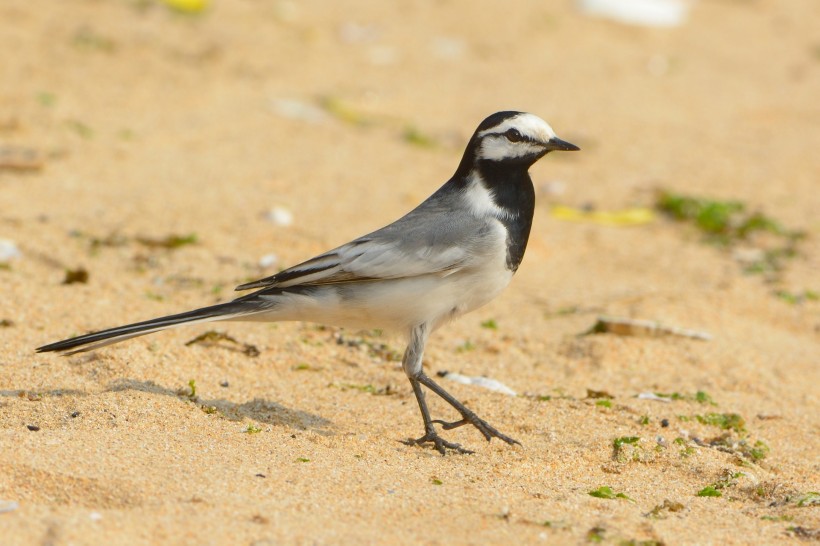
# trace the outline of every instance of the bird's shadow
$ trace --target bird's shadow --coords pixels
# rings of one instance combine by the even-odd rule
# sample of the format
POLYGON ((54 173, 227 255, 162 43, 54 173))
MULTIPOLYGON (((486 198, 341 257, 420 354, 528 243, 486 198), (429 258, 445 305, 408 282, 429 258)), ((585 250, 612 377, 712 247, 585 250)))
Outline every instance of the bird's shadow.
POLYGON ((77 389, 62 389, 57 388, 48 390, 26 389, 8 389, 0 390, 0 397, 15 398, 27 398, 30 400, 34 400, 42 398, 60 397, 67 396, 88 396, 87 392, 77 389))
POLYGON ((193 402, 205 409, 214 408, 221 417, 234 421, 241 421, 244 417, 260 423, 278 426, 285 426, 300 430, 310 430, 325 435, 333 434, 327 428, 332 426, 332 422, 325 418, 311 413, 289 408, 273 401, 257 398, 242 403, 238 403, 220 398, 209 399, 197 396, 190 397, 188 392, 182 392, 159 385, 151 381, 143 381, 132 379, 120 379, 109 384, 106 392, 117 392, 131 390, 164 395, 193 402))
MULTIPOLYGON (((182 392, 159 385, 151 381, 143 381, 125 378, 117 380, 109 384, 103 392, 137 391, 168 396, 195 403, 208 413, 212 411, 231 421, 240 421, 246 418, 261 423, 277 426, 284 426, 299 430, 310 430, 323 435, 331 435, 332 422, 325 418, 311 413, 289 408, 273 401, 257 398, 242 403, 238 403, 221 398, 209 399, 196 396, 189 396, 190 392, 182 392)), ((68 396, 85 397, 94 394, 82 390, 53 388, 45 390, 18 389, 0 390, 0 397, 37 399, 68 396)))

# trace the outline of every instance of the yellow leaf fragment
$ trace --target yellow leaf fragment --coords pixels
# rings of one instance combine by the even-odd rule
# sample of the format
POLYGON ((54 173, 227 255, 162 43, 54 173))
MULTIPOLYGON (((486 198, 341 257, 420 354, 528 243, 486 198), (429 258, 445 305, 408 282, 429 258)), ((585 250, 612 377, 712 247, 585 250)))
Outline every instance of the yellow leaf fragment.
POLYGON ((162 3, 175 10, 185 13, 195 14, 204 11, 208 6, 208 0, 160 0, 162 3))
POLYGON ((655 217, 654 213, 651 209, 645 208, 633 208, 616 211, 588 211, 576 208, 558 205, 551 208, 551 214, 554 218, 566 221, 587 222, 613 226, 629 226, 646 224, 654 221, 655 217))

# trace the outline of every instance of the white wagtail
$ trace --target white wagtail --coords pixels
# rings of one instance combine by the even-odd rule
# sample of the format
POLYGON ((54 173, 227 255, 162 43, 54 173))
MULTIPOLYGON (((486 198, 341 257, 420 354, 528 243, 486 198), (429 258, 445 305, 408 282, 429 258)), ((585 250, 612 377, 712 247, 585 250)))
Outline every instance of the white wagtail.
POLYGON ((489 441, 493 436, 511 444, 519 442, 494 429, 425 374, 421 364, 428 335, 451 319, 488 303, 507 286, 522 260, 531 228, 535 203, 534 188, 527 170, 539 159, 553 150, 575 151, 580 148, 558 138, 547 123, 535 115, 505 110, 487 117, 476 129, 452 178, 416 208, 390 225, 269 277, 238 286, 237 290, 258 289, 230 302, 100 331, 39 347, 37 352, 58 351, 70 354, 90 350, 138 336, 182 325, 222 320, 275 321, 306 321, 345 327, 391 329, 409 334, 409 342, 403 357, 403 366, 419 405, 424 425, 424 435, 408 443, 419 444, 431 443, 443 455, 447 449, 470 453, 458 444, 443 440, 435 430, 435 422, 447 430, 471 423, 489 441), (450 422, 431 419, 422 384, 458 410, 462 419, 450 422))

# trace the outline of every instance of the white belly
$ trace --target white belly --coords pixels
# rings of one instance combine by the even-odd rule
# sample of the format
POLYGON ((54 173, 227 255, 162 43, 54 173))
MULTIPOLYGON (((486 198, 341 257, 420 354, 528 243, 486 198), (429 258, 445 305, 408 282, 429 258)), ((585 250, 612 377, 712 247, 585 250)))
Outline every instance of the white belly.
POLYGON ((425 323, 433 330, 453 318, 482 306, 496 297, 509 283, 513 275, 506 265, 506 251, 505 232, 501 230, 485 244, 486 253, 482 256, 475 256, 470 263, 452 272, 403 278, 334 284, 316 287, 312 292, 304 294, 284 294, 270 297, 277 304, 270 312, 254 316, 251 320, 297 320, 353 328, 376 328, 404 332, 425 323))
POLYGON ((267 313, 244 318, 255 320, 297 320, 351 328, 375 328, 405 332, 420 324, 428 323, 433 330, 449 320, 486 304, 499 294, 508 285, 513 273, 506 268, 502 271, 485 271, 459 272, 443 278, 431 276, 321 287, 311 294, 291 294, 275 296, 277 306, 267 313))

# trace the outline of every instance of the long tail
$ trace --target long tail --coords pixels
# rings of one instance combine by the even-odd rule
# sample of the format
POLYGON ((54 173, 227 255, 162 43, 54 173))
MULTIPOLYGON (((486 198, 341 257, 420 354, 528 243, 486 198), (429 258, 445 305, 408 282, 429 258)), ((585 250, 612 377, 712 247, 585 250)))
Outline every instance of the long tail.
POLYGON ((266 311, 259 304, 254 305, 241 298, 234 301, 215 305, 181 313, 108 329, 45 345, 37 348, 37 352, 62 352, 69 355, 94 349, 158 331, 184 325, 221 320, 229 320, 266 311))

